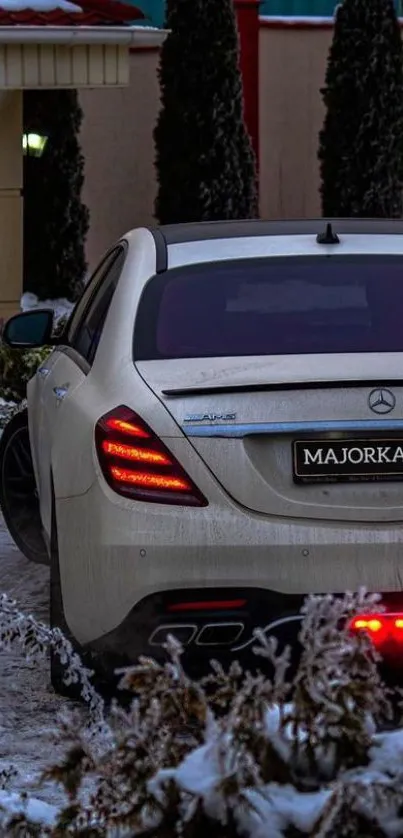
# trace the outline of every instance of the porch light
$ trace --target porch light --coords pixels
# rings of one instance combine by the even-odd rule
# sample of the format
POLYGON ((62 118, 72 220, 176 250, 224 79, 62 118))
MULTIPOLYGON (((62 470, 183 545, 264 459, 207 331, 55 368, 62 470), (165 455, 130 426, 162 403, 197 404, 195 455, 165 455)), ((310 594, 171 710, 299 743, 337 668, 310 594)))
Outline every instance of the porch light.
POLYGON ((24 155, 36 157, 41 157, 45 149, 48 138, 47 136, 34 133, 24 133, 22 136, 22 146, 24 155))

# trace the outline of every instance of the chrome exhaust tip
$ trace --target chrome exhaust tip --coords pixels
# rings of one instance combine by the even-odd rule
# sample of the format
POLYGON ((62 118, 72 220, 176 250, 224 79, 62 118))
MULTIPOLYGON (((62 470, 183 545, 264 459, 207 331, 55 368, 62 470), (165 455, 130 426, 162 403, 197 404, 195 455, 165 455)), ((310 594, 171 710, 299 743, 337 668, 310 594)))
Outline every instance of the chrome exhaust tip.
POLYGON ((168 636, 171 635, 175 637, 181 644, 185 646, 191 643, 194 639, 197 633, 198 629, 196 625, 188 624, 170 624, 168 625, 162 625, 157 627, 150 636, 148 642, 152 646, 163 646, 167 641, 168 636))
POLYGON ((244 624, 239 622, 233 623, 225 622, 206 624, 201 630, 196 639, 196 645, 201 646, 230 646, 239 640, 244 630, 244 624))
POLYGON ((231 646, 239 640, 244 631, 244 624, 240 622, 220 622, 218 623, 209 623, 202 626, 197 626, 193 624, 164 624, 157 627, 150 636, 148 641, 149 645, 161 647, 165 644, 169 635, 174 636, 183 646, 187 646, 194 641, 196 646, 205 647, 221 647, 231 646))

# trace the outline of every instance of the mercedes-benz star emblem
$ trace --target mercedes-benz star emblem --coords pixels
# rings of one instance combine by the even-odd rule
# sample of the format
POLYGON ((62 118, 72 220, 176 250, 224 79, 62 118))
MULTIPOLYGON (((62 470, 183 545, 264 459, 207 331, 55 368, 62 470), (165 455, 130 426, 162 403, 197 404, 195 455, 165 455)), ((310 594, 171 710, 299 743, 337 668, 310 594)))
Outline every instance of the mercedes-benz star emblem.
POLYGON ((368 405, 373 412, 380 414, 386 414, 392 411, 396 404, 396 397, 390 390, 382 388, 378 388, 371 391, 368 398, 368 405))

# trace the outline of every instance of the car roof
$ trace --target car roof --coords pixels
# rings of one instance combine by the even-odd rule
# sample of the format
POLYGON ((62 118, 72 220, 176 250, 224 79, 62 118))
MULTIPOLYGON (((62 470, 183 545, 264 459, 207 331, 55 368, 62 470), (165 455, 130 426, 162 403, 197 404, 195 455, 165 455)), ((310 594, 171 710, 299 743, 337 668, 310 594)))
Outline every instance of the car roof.
POLYGON ((380 235, 403 235, 403 219, 337 219, 321 218, 306 220, 243 220, 191 223, 159 226, 147 228, 152 235, 155 243, 157 260, 157 273, 166 271, 168 263, 168 247, 173 245, 212 240, 235 238, 267 236, 296 236, 301 235, 324 236, 323 244, 330 244, 326 239, 326 233, 330 224, 333 234, 380 235))

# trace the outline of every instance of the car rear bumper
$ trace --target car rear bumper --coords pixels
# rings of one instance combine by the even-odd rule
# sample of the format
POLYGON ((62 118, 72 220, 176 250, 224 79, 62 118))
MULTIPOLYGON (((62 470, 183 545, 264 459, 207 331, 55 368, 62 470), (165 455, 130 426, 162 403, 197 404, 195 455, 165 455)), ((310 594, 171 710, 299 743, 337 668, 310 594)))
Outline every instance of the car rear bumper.
POLYGON ((297 639, 300 622, 299 612, 304 598, 298 596, 279 595, 275 592, 252 588, 205 588, 202 592, 198 589, 179 589, 148 596, 136 604, 117 627, 112 631, 86 644, 85 649, 94 655, 94 667, 109 680, 115 670, 136 663, 140 655, 147 655, 160 662, 168 659, 164 646, 170 634, 180 641, 184 650, 182 661, 188 674, 199 677, 207 672, 212 658, 217 659, 224 664, 236 659, 250 668, 254 661, 259 665, 258 657, 254 658, 253 649, 256 644, 254 631, 257 626, 277 636, 281 646, 288 643, 292 645, 296 661, 298 648, 297 639), (201 607, 185 612, 171 610, 176 606, 190 603, 201 607), (266 625, 270 614, 270 625, 266 625), (222 607, 225 603, 231 607, 222 607))
MULTIPOLYGON (((250 514, 233 505, 195 509, 166 507, 138 504, 122 499, 95 483, 85 496, 57 501, 57 513, 61 583, 65 616, 71 632, 82 646, 115 632, 140 603, 155 595, 178 591, 199 591, 207 589, 257 589, 271 595, 258 609, 259 618, 254 625, 266 623, 279 612, 276 606, 284 595, 299 602, 307 593, 342 592, 364 586, 372 591, 399 592, 403 590, 403 525, 349 525, 276 518, 250 514)), ((140 625, 147 618, 138 617, 140 625)))
MULTIPOLYGON (((183 649, 182 664, 187 674, 198 679, 211 672, 211 660, 217 660, 226 668, 236 659, 246 671, 260 670, 271 676, 272 672, 270 663, 255 652, 260 644, 254 632, 258 626, 266 637, 275 637, 277 641, 277 652, 281 653, 286 645, 290 648, 288 678, 292 677, 297 667, 301 649, 298 638, 301 625, 301 607, 305 598, 298 595, 287 595, 256 588, 215 589, 207 588, 202 591, 189 589, 184 593, 183 589, 148 596, 135 605, 121 623, 112 631, 86 644, 85 651, 90 653, 94 668, 105 683, 119 683, 116 671, 137 663, 142 654, 163 664, 169 657, 165 645, 170 635, 180 641, 183 649), (171 611, 173 606, 184 603, 202 606, 198 609, 180 613, 171 611), (222 604, 230 602, 233 607, 223 609, 222 604)), ((400 641, 394 648, 379 648, 381 655, 381 675, 389 686, 403 685, 402 645, 400 641)), ((385 608, 403 613, 403 594, 387 594, 384 601, 385 608)))

